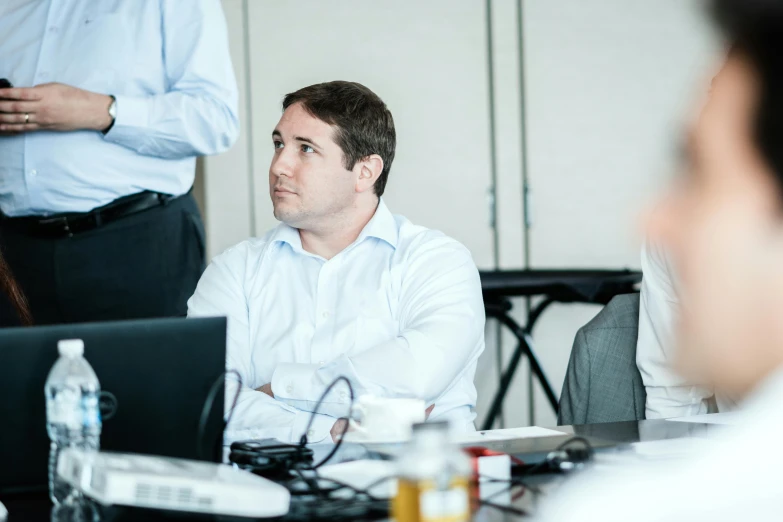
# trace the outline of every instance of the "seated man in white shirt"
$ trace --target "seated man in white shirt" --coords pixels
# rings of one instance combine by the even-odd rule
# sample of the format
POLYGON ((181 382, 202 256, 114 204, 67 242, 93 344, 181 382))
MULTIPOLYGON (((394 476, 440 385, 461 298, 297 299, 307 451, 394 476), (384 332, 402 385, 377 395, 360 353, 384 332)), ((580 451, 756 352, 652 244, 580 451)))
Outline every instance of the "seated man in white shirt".
POLYGON ((719 431, 688 458, 659 460, 627 467, 605 466, 572 481, 541 507, 540 520, 563 522, 592 519, 608 522, 780 520, 781 487, 777 471, 783 466, 783 454, 778 450, 783 426, 783 218, 783 0, 713 0, 715 10, 734 44, 730 57, 714 82, 712 94, 690 136, 688 174, 654 212, 649 224, 649 239, 663 247, 676 267, 679 305, 676 327, 678 370, 692 383, 713 387, 717 393, 742 398, 737 425, 719 431))
MULTIPOLYGON (((189 316, 223 315, 228 317, 227 367, 241 374, 243 388, 227 433, 227 439, 272 438, 298 443, 321 395, 339 375, 349 378, 356 396, 407 397, 424 399, 430 420, 449 420, 456 431, 474 430, 476 391, 473 381, 477 360, 484 347, 484 309, 478 271, 468 250, 455 240, 391 214, 382 199, 395 151, 396 136, 392 116, 381 98, 358 83, 332 82, 307 87, 285 96, 282 116, 270 138, 275 151, 269 171, 269 186, 275 217, 283 223, 263 236, 245 241, 216 257, 206 271, 189 303, 189 316)), ((347 386, 336 385, 319 409, 307 434, 308 442, 318 442, 341 434, 348 411, 347 386)), ((232 386, 226 386, 227 403, 233 398, 232 386)))

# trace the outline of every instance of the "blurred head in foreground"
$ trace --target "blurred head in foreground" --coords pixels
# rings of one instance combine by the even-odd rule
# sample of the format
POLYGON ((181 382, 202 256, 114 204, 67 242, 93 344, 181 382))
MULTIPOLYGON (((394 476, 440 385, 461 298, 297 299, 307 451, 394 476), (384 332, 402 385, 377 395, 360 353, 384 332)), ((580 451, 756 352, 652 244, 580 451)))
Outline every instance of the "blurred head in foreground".
POLYGON ((680 278, 682 309, 679 325, 679 370, 688 377, 731 394, 745 395, 774 371, 783 370, 783 0, 716 0, 711 4, 715 17, 732 45, 730 55, 714 80, 710 98, 690 130, 687 145, 687 160, 683 173, 649 219, 648 234, 670 252, 680 278))

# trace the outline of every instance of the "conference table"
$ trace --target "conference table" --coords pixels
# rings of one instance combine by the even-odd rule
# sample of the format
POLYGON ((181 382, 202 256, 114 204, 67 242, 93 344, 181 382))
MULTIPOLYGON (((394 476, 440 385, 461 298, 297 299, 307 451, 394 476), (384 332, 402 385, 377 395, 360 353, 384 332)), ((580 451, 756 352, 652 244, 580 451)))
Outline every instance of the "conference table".
MULTIPOLYGON (((56 522, 189 521, 239 521, 250 520, 243 518, 215 517, 116 507, 83 506, 82 509, 53 513, 51 505, 46 494, 42 492, 17 495, 0 495, 0 499, 7 507, 9 514, 8 522, 38 522, 47 521, 56 522)), ((719 424, 696 422, 678 422, 663 420, 643 420, 586 425, 560 426, 548 428, 570 435, 594 438, 625 445, 632 443, 691 437, 703 437, 712 435, 727 428, 719 424)), ((509 505, 515 510, 533 514, 542 498, 568 478, 565 474, 541 474, 524 478, 529 488, 516 486, 509 491, 512 501, 509 505)), ((518 513, 510 513, 494 507, 483 506, 474 514, 474 520, 488 522, 523 520, 527 518, 518 513)), ((344 520, 359 520, 345 516, 344 520)))

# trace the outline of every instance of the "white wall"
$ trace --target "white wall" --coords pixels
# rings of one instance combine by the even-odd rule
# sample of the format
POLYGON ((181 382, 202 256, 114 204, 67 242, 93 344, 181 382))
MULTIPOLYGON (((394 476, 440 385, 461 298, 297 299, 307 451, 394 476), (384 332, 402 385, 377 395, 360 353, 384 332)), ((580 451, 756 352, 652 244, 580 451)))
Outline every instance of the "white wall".
MULTIPOLYGON (((531 266, 538 268, 636 268, 640 267, 641 214, 663 184, 675 174, 678 148, 695 103, 705 95, 711 73, 723 53, 703 11, 701 1, 692 0, 524 0, 524 40, 528 145, 528 173, 533 196, 531 212, 533 224, 529 231, 531 266)), ((543 315, 534 336, 543 367, 560 392, 575 331, 599 311, 599 306, 559 305, 543 315)), ((554 419, 541 394, 537 395, 536 422, 549 425, 554 419)))
MULTIPOLYGON (((516 0, 491 0, 491 33, 487 27, 486 1, 476 0, 300 0, 282 3, 269 0, 222 0, 230 27, 232 55, 242 94, 242 139, 230 152, 204 162, 204 187, 209 256, 255 232, 259 234, 275 225, 267 192, 267 173, 272 151, 269 135, 279 117, 282 95, 305 85, 336 79, 359 81, 376 91, 388 103, 397 123, 398 147, 385 198, 392 210, 428 227, 441 229, 468 245, 479 267, 522 268, 528 255, 532 267, 637 267, 640 241, 636 225, 639 212, 672 169, 671 153, 681 133, 682 117, 720 51, 703 19, 699 0, 523 0, 525 108, 521 106, 516 0), (523 213, 523 159, 527 160, 527 177, 533 190, 532 229, 525 231, 523 213), (492 43, 494 113, 490 113, 488 38, 492 43), (495 182, 497 225, 491 228, 489 195, 495 182), (519 130, 523 113, 528 127, 526 137, 519 130), (527 158, 522 158, 522 137, 527 138, 527 158), (531 249, 525 252, 525 233, 531 249)), ((535 334, 537 350, 552 383, 559 393, 575 331, 596 313, 596 307, 559 306, 544 315, 535 334)), ((487 351, 480 361, 477 381, 480 419, 497 387, 497 358, 507 359, 514 347, 510 336, 503 334, 502 349, 498 352, 495 326, 489 326, 487 351)), ((506 426, 528 423, 526 364, 513 385, 505 410, 506 426)), ((537 395, 535 423, 554 424, 554 415, 537 395)), ((523 304, 517 304, 517 317, 524 319, 523 304)))
POLYGON ((253 92, 253 145, 258 160, 255 166, 257 221, 259 231, 275 226, 268 194, 267 176, 272 154, 271 132, 281 115, 280 103, 285 94, 311 84, 340 79, 360 82, 375 91, 388 105, 394 116, 398 142, 385 199, 391 210, 419 223, 441 230, 468 245, 480 266, 492 266, 494 261, 486 195, 489 185, 489 151, 485 37, 482 3, 433 0, 426 2, 403 2, 352 0, 299 0, 295 2, 250 2, 251 83, 253 92))
POLYGON ((205 158, 203 164, 204 177, 203 182, 203 200, 208 257, 213 257, 227 248, 248 238, 252 233, 253 200, 251 187, 253 183, 251 172, 252 154, 250 143, 252 132, 249 110, 247 55, 245 24, 245 8, 243 0, 221 0, 229 29, 229 41, 232 60, 239 88, 240 137, 232 149, 222 155, 205 158))

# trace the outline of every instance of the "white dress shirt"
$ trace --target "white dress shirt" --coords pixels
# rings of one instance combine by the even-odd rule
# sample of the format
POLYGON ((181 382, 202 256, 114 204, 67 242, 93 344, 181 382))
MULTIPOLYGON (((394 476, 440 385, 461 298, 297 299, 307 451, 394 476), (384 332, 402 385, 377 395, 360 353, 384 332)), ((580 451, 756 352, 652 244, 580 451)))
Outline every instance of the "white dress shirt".
POLYGON ((96 131, 53 132, 43 131, 0 137, 0 208, 8 216, 39 215, 66 212, 86 212, 124 196, 147 190, 179 196, 190 190, 194 181, 196 157, 226 151, 238 137, 238 92, 230 58, 226 22, 219 0, 0 0, 0 78, 6 78, 17 88, 57 82, 116 97, 116 123, 106 135, 96 131))
POLYGON ((688 522, 699 521, 722 522, 778 520, 782 519, 780 472, 783 467, 783 452, 779 451, 780 435, 783 429, 783 371, 779 370, 762 384, 748 401, 741 405, 738 424, 725 429, 712 439, 703 441, 695 453, 686 458, 660 460, 646 464, 605 466, 574 478, 542 504, 537 520, 544 522, 599 521, 606 522, 688 522))
MULTIPOLYGON (((478 357, 484 349, 484 311, 479 274, 467 248, 439 232, 414 225, 401 216, 393 216, 382 201, 375 214, 355 242, 330 260, 303 251, 298 229, 282 224, 262 237, 245 241, 216 257, 206 271, 189 303, 189 316, 228 316, 227 369, 238 370, 244 384, 226 439, 273 438, 298 443, 319 397, 337 376, 349 377, 357 397, 365 393, 386 397, 417 397, 434 406, 429 420, 448 419, 457 431, 472 430, 477 392, 473 382, 478 357), (256 389, 271 382, 274 399, 256 389)), ((308 436, 310 443, 326 440, 336 419, 349 415, 347 387, 339 384, 320 407, 308 436)), ((229 406, 236 388, 226 387, 226 402, 229 406)))
POLYGON ((658 245, 648 244, 643 248, 641 259, 643 275, 640 300, 640 310, 636 359, 646 390, 646 419, 653 419, 678 417, 708 413, 708 401, 713 395, 712 391, 695 386, 679 375, 672 369, 675 348, 674 339, 675 319, 678 307, 678 300, 672 266, 665 253, 658 245))

